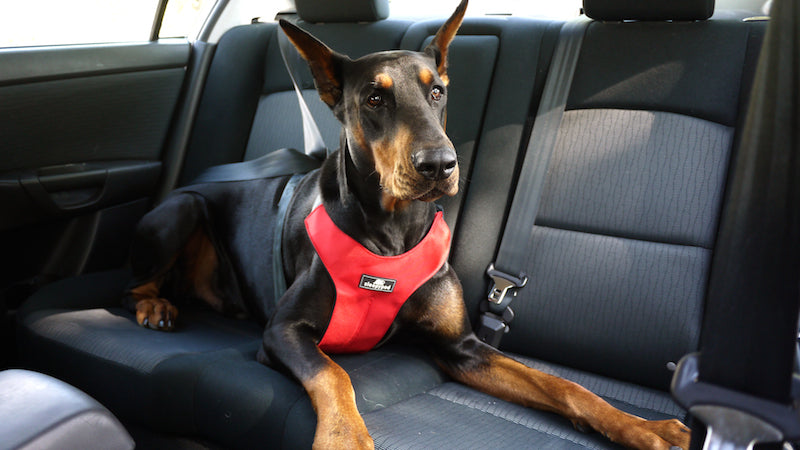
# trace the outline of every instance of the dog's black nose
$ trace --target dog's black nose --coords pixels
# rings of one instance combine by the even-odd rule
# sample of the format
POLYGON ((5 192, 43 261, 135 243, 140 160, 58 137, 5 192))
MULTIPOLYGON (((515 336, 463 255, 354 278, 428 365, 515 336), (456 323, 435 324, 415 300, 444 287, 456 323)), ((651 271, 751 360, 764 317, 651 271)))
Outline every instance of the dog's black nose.
POLYGON ((412 156, 412 162, 417 172, 426 178, 433 181, 445 179, 451 175, 455 169, 457 164, 456 154, 451 148, 440 148, 439 149, 423 150, 415 152, 412 156))

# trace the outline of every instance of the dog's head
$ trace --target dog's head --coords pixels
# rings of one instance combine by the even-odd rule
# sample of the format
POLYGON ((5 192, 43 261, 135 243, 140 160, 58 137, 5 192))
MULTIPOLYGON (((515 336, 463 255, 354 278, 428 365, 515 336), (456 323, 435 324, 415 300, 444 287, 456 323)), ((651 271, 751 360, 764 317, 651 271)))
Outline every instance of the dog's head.
POLYGON ((389 51, 370 54, 355 60, 334 51, 305 31, 286 21, 281 21, 281 26, 290 40, 310 66, 320 97, 332 110, 344 127, 351 157, 358 166, 367 166, 379 176, 384 206, 414 200, 433 201, 444 195, 455 195, 458 190, 459 172, 455 148, 445 133, 448 78, 447 73, 447 60, 448 48, 463 19, 468 0, 463 0, 454 13, 440 29, 423 52, 389 51))

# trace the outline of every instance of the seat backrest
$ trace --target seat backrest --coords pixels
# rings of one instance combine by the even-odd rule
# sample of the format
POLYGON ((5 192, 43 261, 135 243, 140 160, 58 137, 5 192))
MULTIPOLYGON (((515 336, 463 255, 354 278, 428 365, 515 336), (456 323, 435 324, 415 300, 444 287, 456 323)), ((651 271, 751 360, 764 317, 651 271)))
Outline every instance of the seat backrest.
MULTIPOLYGON (((228 31, 220 38, 209 71, 197 114, 179 184, 186 185, 208 166, 253 159, 280 148, 303 148, 301 116, 291 82, 281 57, 277 39, 278 23, 256 23, 237 27, 228 31)), ((371 52, 399 48, 402 37, 411 22, 404 20, 386 20, 381 6, 386 0, 350 0, 348 8, 336 8, 334 12, 323 0, 307 0, 298 5, 298 25, 312 33, 335 50, 355 58, 371 52), (303 12, 308 14, 316 23, 305 19, 303 12)), ((309 71, 305 65, 299 65, 301 89, 326 143, 332 149, 338 148, 340 126, 326 105, 319 100, 309 71)))
POLYGON ((518 316, 503 344, 506 349, 593 372, 664 389, 672 376, 667 365, 697 348, 709 268, 732 150, 740 124, 764 25, 730 18, 705 20, 714 8, 710 1, 647 2, 647 15, 640 15, 635 1, 584 0, 585 10, 601 19, 589 23, 546 180, 534 232, 535 240, 526 269, 531 281, 512 305, 518 316))

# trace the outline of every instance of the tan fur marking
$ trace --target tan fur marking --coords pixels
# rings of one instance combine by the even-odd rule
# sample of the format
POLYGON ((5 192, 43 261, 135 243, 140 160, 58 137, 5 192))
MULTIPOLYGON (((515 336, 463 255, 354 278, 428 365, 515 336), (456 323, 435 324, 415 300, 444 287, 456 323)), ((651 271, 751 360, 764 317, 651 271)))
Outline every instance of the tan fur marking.
POLYGON ((206 302, 213 308, 218 311, 223 311, 224 307, 224 301, 215 293, 211 283, 213 275, 218 266, 218 259, 216 251, 212 243, 204 231, 199 229, 192 234, 184 249, 184 259, 186 262, 186 270, 185 277, 190 289, 200 298, 206 302))
POLYGON ((414 138, 412 131, 405 124, 399 124, 396 133, 391 137, 383 140, 372 145, 376 170, 379 175, 381 183, 387 194, 402 200, 409 200, 413 198, 416 190, 413 181, 417 178, 416 171, 411 163, 409 154, 414 138))
POLYGON ((354 138, 355 138, 356 142, 360 147, 368 150, 369 146, 367 142, 362 128, 359 123, 356 123, 351 129, 354 138))
POLYGON ((153 281, 143 284, 134 288, 130 290, 130 295, 137 300, 141 300, 149 298, 155 298, 159 296, 160 288, 162 280, 158 279, 153 281))
POLYGON ((376 88, 381 89, 388 89, 392 88, 393 84, 393 80, 388 74, 380 73, 375 76, 374 83, 376 88))
POLYGON ((426 68, 423 68, 419 73, 418 75, 421 82, 425 85, 430 85, 433 83, 434 77, 433 72, 426 68))
POLYGON ((326 355, 320 351, 320 355, 325 359, 326 364, 317 374, 306 380, 302 380, 302 384, 308 393, 313 407, 317 414, 317 425, 313 449, 373 449, 373 442, 357 409, 355 401, 355 393, 347 373, 326 355))
POLYGON ((433 324, 433 331, 438 335, 450 339, 456 339, 463 335, 465 330, 465 323, 467 320, 467 313, 463 297, 462 287, 460 283, 451 281, 458 278, 444 278, 438 285, 430 300, 431 306, 416 320, 420 322, 433 324))
POLYGON ((384 211, 391 212, 401 211, 412 202, 409 200, 401 200, 383 191, 381 201, 384 211))

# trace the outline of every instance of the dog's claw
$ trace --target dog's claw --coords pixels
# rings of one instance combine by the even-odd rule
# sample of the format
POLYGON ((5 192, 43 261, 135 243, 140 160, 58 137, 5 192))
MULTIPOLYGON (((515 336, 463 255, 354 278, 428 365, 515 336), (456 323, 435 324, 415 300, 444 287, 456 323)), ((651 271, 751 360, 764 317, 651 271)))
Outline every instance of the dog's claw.
POLYGON ((143 328, 144 327, 148 327, 149 325, 149 320, 146 318, 145 318, 142 323, 143 328))
POLYGON ((164 328, 165 324, 164 320, 160 320, 158 324, 159 328, 164 328))

